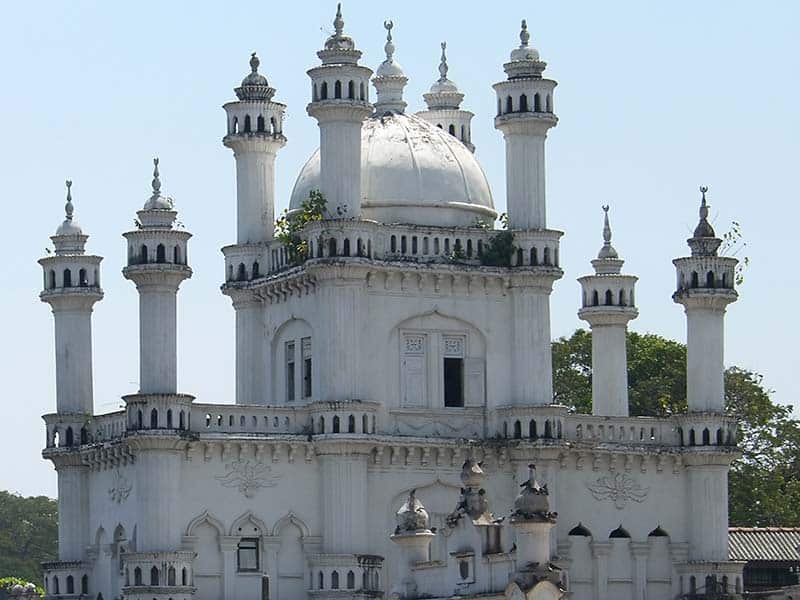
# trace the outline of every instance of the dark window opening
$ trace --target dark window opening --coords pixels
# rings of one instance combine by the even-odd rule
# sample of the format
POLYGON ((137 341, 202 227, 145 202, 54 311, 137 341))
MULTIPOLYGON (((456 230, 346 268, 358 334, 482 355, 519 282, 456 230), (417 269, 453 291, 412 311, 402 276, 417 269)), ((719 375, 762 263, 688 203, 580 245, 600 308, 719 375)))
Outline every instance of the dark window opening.
POLYGON ((527 96, 523 93, 520 97, 520 106, 519 108, 520 112, 527 112, 528 110, 527 96))
POLYGON ((328 98, 328 87, 327 82, 323 82, 321 85, 321 91, 320 96, 321 100, 327 100, 328 98))
POLYGON ((305 358, 303 362, 303 398, 310 398, 312 395, 312 358, 305 358))
POLYGON ((444 358, 444 405, 447 407, 464 407, 463 384, 463 359, 459 358, 444 358))
POLYGON ((70 269, 64 269, 63 274, 63 287, 70 287, 72 286, 72 282, 71 273, 70 269))
POLYGON ((265 121, 263 116, 259 115, 257 119, 257 131, 260 132, 264 132, 265 128, 265 121))
POLYGON ((159 572, 157 567, 153 566, 151 569, 150 576, 150 585, 153 586, 158 586, 159 584, 159 572))
POLYGON ((243 538, 239 543, 237 549, 237 559, 238 571, 243 572, 251 572, 259 570, 259 542, 258 538, 243 538))
POLYGON ((334 98, 337 99, 341 99, 342 95, 342 88, 341 81, 337 80, 334 85, 334 98))
POLYGON ((251 120, 249 115, 245 115, 244 126, 244 132, 248 133, 251 132, 251 120))
POLYGON ((295 346, 294 342, 288 342, 286 345, 286 402, 292 402, 295 400, 295 346))

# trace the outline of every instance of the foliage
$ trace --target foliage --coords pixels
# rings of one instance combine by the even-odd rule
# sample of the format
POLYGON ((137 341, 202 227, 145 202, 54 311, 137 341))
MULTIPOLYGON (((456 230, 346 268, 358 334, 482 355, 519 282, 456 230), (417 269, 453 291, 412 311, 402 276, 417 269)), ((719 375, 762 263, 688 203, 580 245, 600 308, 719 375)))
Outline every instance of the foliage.
POLYGON ((5 491, 0 491, 0 576, 13 575, 33 582, 40 581, 42 577, 40 562, 57 559, 57 502, 44 496, 32 497, 24 497, 5 491))
POLYGON ((513 232, 508 231, 508 222, 506 213, 502 213, 498 218, 502 226, 502 230, 492 235, 484 246, 480 258, 481 264, 485 266, 510 267, 513 255, 516 249, 514 245, 514 237, 513 232))
MULTIPOLYGON (((739 254, 747 247, 747 243, 744 241, 740 223, 736 221, 732 221, 730 229, 723 235, 719 253, 724 256, 736 257, 739 254)), ((741 285, 744 281, 744 272, 749 265, 750 261, 749 256, 744 256, 739 261, 735 268, 734 278, 736 285, 741 285)))
MULTIPOLYGON (((33 583, 18 577, 0 577, 0 599, 5 598, 9 590, 16 585, 26 586, 33 583)), ((34 583, 33 585, 36 587, 36 591, 39 596, 43 598, 45 594, 44 589, 34 583)))
POLYGON ((287 249, 290 264, 299 265, 308 258, 308 243, 300 238, 300 233, 309 222, 322 220, 325 213, 326 200, 319 190, 312 190, 307 199, 303 200, 297 213, 289 215, 287 209, 277 220, 275 226, 275 239, 284 245, 287 249))
MULTIPOLYGON (((774 403, 759 374, 734 366, 725 371, 726 409, 738 417, 741 459, 733 463, 729 478, 729 512, 731 525, 752 526, 800 526, 800 422, 792 417, 793 408, 774 403)), ((637 416, 666 416, 686 411, 686 351, 684 345, 657 335, 628 332, 627 344, 630 413, 637 416)), ((591 334, 585 330, 577 330, 571 337, 558 339, 553 345, 554 394, 556 401, 580 412, 591 412, 591 334)))

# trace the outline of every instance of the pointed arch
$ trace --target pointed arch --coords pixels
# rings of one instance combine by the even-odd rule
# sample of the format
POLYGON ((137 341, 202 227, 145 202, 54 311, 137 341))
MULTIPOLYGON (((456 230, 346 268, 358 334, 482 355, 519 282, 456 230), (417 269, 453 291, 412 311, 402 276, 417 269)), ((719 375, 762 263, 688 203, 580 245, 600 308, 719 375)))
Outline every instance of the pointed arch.
POLYGON ((285 527, 293 525, 300 530, 302 539, 310 536, 310 532, 308 527, 294 512, 289 511, 286 515, 279 519, 272 528, 272 536, 279 536, 281 532, 285 527))
POLYGON ((201 524, 207 524, 217 530, 219 536, 225 536, 225 528, 222 522, 211 514, 207 510, 202 513, 190 521, 186 529, 186 536, 195 536, 195 531, 201 524))
POLYGON ((246 532, 248 537, 253 537, 249 531, 245 532, 245 527, 249 525, 258 530, 258 536, 267 535, 269 529, 263 521, 254 515, 252 511, 248 510, 233 521, 231 526, 229 535, 234 536, 243 536, 246 532))

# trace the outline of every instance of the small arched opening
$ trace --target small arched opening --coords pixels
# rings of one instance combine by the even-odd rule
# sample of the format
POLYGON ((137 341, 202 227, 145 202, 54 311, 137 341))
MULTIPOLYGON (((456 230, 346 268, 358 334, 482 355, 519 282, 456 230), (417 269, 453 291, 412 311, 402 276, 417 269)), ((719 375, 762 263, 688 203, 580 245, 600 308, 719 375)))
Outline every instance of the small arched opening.
POLYGON ((346 237, 343 242, 343 256, 349 257, 350 255, 350 240, 346 237))
POLYGON ((522 437, 522 433, 521 422, 517 419, 514 424, 514 437, 515 439, 519 439, 522 437))
POLYGON ((355 98, 355 85, 354 81, 350 80, 348 83, 348 99, 354 100, 355 98))
POLYGON ((237 280, 240 281, 245 281, 247 278, 246 268, 243 262, 238 265, 237 272, 237 280))
POLYGON ((511 96, 509 94, 506 99, 506 108, 505 113, 509 113, 513 112, 513 101, 511 96))
POLYGON ((173 427, 173 414, 171 409, 168 409, 166 415, 166 425, 168 429, 172 429, 173 427))
POLYGON ((152 408, 154 409, 151 409, 150 418, 150 428, 153 429, 157 429, 158 427, 158 411, 156 408, 152 408))
POLYGON ((703 432, 702 433, 702 445, 706 446, 711 444, 710 443, 710 432, 708 428, 704 428, 703 432))
POLYGON ((83 268, 79 270, 79 274, 78 281, 80 287, 87 287, 88 285, 87 271, 83 268))
POLYGON ((330 238, 328 244, 328 255, 329 257, 333 257, 337 256, 337 242, 335 238, 330 238))
POLYGON ((251 276, 252 279, 258 278, 260 275, 260 266, 258 262, 259 261, 254 261, 252 265, 252 269, 251 276))
POLYGON ((698 288, 699 286, 699 278, 698 273, 695 271, 691 273, 691 280, 690 287, 693 288, 698 288))
POLYGON ((333 417, 332 424, 332 433, 340 433, 340 419, 338 415, 333 417))
POLYGON ((612 290, 606 290, 605 294, 605 298, 604 305, 609 306, 613 305, 613 295, 611 291, 612 290))
POLYGON ((528 100, 526 95, 522 94, 519 99, 519 111, 522 112, 528 112, 528 100))
POLYGON ((537 94, 534 94, 534 112, 541 112, 541 97, 539 93, 535 93, 537 94))
POLYGON ((71 270, 69 269, 64 269, 63 274, 63 282, 62 287, 68 288, 67 287, 72 287, 72 281, 71 270))
POLYGON ((331 589, 339 589, 339 575, 338 571, 334 570, 331 575, 331 589))
POLYGON ((156 263, 166 263, 166 257, 165 248, 164 244, 157 244, 156 253, 156 263))
POLYGON ((183 264, 180 246, 176 245, 173 249, 173 263, 176 264, 183 264))
POLYGON ((320 99, 323 100, 327 100, 328 98, 328 86, 327 82, 322 82, 321 86, 320 95, 320 99))
POLYGON ((714 288, 715 286, 715 279, 713 271, 708 271, 706 275, 706 287, 710 288, 714 288))
POLYGON ((56 276, 55 271, 51 269, 48 274, 48 289, 54 289, 56 286, 56 276))
POLYGON ((139 257, 140 264, 144 264, 148 263, 148 249, 146 245, 142 244, 140 248, 139 257))
POLYGON ((74 579, 72 575, 68 575, 66 579, 66 593, 69 594, 74 594, 75 591, 74 586, 74 579))
POLYGON ((170 586, 175 586, 176 584, 176 571, 174 567, 170 566, 168 569, 167 580, 167 585, 170 586))
POLYGON ((528 433, 529 437, 533 439, 537 438, 538 437, 537 428, 537 424, 535 420, 531 419, 529 422, 528 433))
POLYGON ((334 99, 341 99, 342 97, 342 85, 340 80, 336 80, 334 86, 334 99))
POLYGON ((153 566, 151 569, 150 574, 150 585, 153 586, 158 586, 159 584, 159 572, 157 567, 153 566))
POLYGON ((348 433, 355 433, 356 425, 355 416, 353 415, 349 415, 348 420, 348 433))
POLYGON ((259 115, 257 118, 257 125, 256 130, 259 132, 264 132, 265 128, 265 121, 263 116, 259 115))
POLYGON ((455 124, 450 124, 448 128, 448 132, 453 136, 457 135, 456 134, 455 124))
POLYGON ((249 115, 245 115, 244 126, 244 132, 246 133, 250 133, 251 131, 251 119, 249 115))
POLYGON ((630 533, 620 524, 617 528, 610 532, 609 537, 611 539, 630 539, 631 537, 630 533))

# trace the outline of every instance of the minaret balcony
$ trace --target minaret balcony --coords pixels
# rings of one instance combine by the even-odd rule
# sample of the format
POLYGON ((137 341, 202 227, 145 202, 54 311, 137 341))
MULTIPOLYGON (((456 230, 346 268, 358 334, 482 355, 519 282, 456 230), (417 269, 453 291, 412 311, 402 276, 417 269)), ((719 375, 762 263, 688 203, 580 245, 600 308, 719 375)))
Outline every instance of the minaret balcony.
POLYGON ((185 551, 175 551, 173 552, 148 552, 128 553, 123 556, 124 582, 123 592, 126 599, 141 600, 149 600, 154 597, 169 598, 176 600, 187 600, 193 597, 194 591, 192 566, 196 553, 185 551))
POLYGON ((308 556, 309 576, 310 585, 308 592, 309 598, 342 598, 363 600, 379 598, 383 597, 381 580, 383 557, 375 555, 337 554, 320 554, 308 556))
POLYGON ((81 561, 51 561, 42 563, 44 579, 45 600, 56 599, 62 600, 84 598, 89 597, 90 593, 89 570, 91 566, 81 561))

